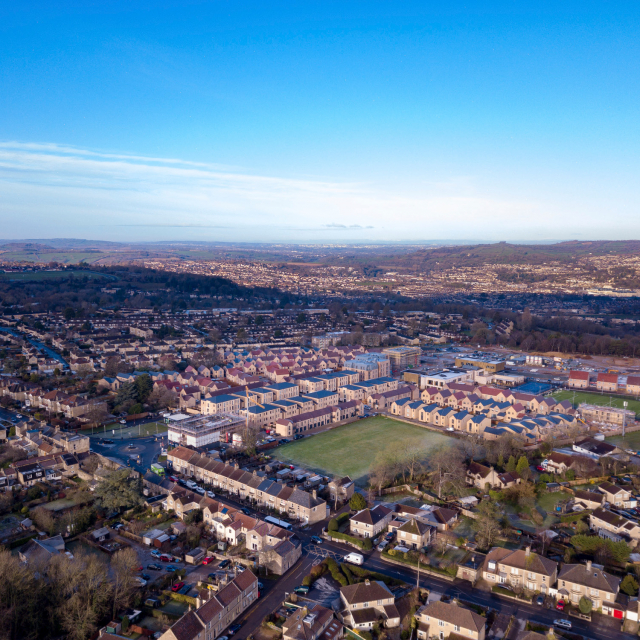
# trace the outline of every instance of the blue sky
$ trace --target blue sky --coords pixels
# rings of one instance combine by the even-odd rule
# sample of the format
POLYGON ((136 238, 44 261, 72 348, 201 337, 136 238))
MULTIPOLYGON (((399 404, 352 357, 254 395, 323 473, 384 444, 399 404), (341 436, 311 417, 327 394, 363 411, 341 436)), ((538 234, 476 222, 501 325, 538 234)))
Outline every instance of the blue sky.
POLYGON ((0 238, 73 237, 119 240, 202 239, 244 241, 338 241, 472 239, 542 240, 574 238, 640 238, 639 121, 640 9, 637 3, 573 2, 296 2, 47 1, 0 4, 0 238))

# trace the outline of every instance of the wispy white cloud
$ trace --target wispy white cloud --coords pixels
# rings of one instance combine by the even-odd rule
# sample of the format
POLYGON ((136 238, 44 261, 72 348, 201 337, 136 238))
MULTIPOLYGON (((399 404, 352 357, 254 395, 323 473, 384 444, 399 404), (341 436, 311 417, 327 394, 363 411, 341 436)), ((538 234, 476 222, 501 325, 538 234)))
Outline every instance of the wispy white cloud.
POLYGON ((395 239, 453 237, 463 229, 482 234, 487 224, 509 227, 516 221, 534 215, 539 224, 541 213, 539 204, 516 199, 495 197, 475 191, 469 179, 426 182, 412 193, 383 191, 374 185, 317 179, 265 176, 221 165, 191 162, 179 159, 108 153, 53 144, 2 142, 0 146, 0 220, 4 227, 3 237, 33 237, 34 226, 44 235, 92 237, 110 239, 169 239, 179 231, 181 240, 199 228, 198 237, 237 240, 270 240, 317 237, 318 230, 327 230, 331 237, 395 239))

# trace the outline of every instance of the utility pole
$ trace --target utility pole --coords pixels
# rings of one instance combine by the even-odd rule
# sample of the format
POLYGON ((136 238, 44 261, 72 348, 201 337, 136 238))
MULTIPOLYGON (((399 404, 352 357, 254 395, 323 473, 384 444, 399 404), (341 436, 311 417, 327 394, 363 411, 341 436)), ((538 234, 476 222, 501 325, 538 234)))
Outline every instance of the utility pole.
POLYGON ((420 558, 418 558, 418 562, 417 577, 416 588, 419 589, 420 567, 420 558))
POLYGON ((626 413, 628 405, 628 401, 624 401, 623 404, 623 419, 622 434, 623 438, 625 436, 626 422, 626 413))

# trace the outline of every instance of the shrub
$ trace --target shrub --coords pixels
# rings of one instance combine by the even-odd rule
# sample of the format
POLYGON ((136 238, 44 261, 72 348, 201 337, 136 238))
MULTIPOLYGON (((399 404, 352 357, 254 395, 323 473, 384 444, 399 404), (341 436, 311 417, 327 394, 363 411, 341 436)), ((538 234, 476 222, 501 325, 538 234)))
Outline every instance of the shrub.
POLYGON ((349 505, 352 511, 359 511, 366 508, 367 504, 365 498, 361 494, 356 492, 351 497, 349 501, 349 505))
POLYGON ((341 563, 340 567, 342 572, 350 585, 354 583, 354 579, 352 574, 349 569, 348 565, 344 563, 341 563))
POLYGON ((590 614, 592 610, 593 604, 591 600, 583 596, 579 602, 579 608, 581 613, 586 614, 590 614))
POLYGON ((350 514, 347 512, 343 512, 345 513, 340 514, 335 518, 338 524, 338 526, 340 526, 344 523, 350 518, 350 514))
POLYGON ((620 590, 626 594, 630 596, 636 596, 638 592, 638 583, 632 575, 628 574, 623 579, 620 585, 620 590))
POLYGON ((335 531, 330 531, 329 536, 334 539, 344 540, 354 544, 358 547, 363 550, 367 550, 372 548, 372 541, 368 538, 362 539, 356 538, 348 534, 335 531))
POLYGON ((328 524, 327 531, 330 532, 338 531, 339 526, 337 520, 333 517, 329 522, 328 524))

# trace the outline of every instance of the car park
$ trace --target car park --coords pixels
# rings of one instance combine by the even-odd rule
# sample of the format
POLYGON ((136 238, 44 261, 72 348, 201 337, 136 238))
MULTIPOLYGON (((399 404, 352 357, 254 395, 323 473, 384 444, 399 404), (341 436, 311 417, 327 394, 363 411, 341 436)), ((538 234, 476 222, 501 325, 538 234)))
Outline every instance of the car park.
POLYGON ((160 571, 162 570, 162 567, 160 565, 153 563, 147 565, 147 570, 160 571))
POLYGON ((159 556, 159 558, 161 562, 171 562, 171 557, 167 555, 163 554, 159 556))
POLYGON ((151 577, 149 574, 145 573, 141 573, 141 575, 140 577, 145 580, 148 581, 152 578, 151 577))
POLYGON ((167 565, 165 569, 166 572, 175 572, 176 570, 176 568, 175 567, 171 565, 167 565))
POLYGON ((156 558, 160 558, 161 554, 162 555, 159 551, 154 549, 154 550, 151 551, 151 555, 156 558))
POLYGON ((177 592, 183 587, 185 583, 183 582, 177 582, 171 587, 171 591, 173 592, 177 592))
POLYGON ((142 587, 146 586, 147 585, 147 581, 140 577, 135 577, 134 579, 137 584, 142 587))

